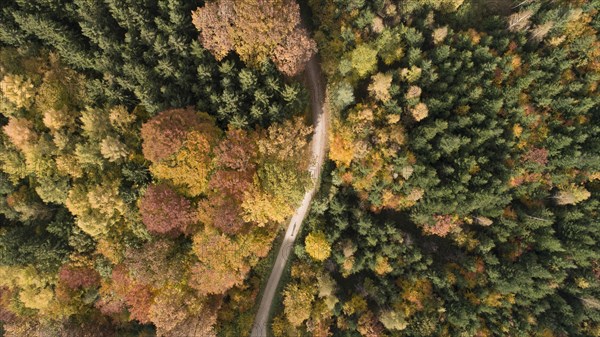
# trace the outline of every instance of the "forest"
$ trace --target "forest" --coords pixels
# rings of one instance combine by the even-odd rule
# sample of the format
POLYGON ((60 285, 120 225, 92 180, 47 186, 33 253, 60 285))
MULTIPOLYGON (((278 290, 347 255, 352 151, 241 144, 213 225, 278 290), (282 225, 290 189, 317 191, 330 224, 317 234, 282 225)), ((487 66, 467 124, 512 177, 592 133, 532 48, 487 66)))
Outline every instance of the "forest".
POLYGON ((4 0, 0 6, 0 336, 347 337, 446 336, 600 337, 600 0, 101 0, 4 0), (290 229, 306 195, 312 196, 309 213, 300 226, 277 283, 264 336, 251 333, 290 229), (315 180, 315 162, 316 114, 326 119, 328 145, 325 164, 315 180), (325 90, 315 115, 315 88, 307 64, 317 60, 325 90))

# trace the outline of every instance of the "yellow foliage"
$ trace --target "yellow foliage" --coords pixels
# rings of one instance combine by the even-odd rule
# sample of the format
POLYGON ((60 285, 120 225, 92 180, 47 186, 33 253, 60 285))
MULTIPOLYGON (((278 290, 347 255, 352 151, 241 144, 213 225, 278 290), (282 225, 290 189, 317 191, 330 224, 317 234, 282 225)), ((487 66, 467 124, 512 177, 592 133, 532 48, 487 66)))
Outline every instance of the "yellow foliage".
POLYGON ((515 294, 514 293, 510 293, 505 295, 506 301, 510 304, 515 304, 516 302, 515 298, 515 294))
POLYGON ((345 277, 349 276, 352 269, 354 265, 355 258, 352 256, 345 259, 344 260, 342 267, 343 271, 342 275, 345 277))
POLYGON ((48 308, 54 298, 54 294, 52 290, 48 287, 40 288, 31 288, 29 287, 22 290, 19 294, 19 300, 27 307, 33 309, 43 310, 48 308))
MULTIPOLYGON (((400 115, 396 114, 389 114, 386 116, 388 124, 395 124, 400 121, 400 115)), ((401 144, 404 142, 398 142, 401 144)))
POLYGON ((392 75, 380 73, 375 74, 377 75, 372 76, 372 83, 368 87, 370 94, 375 98, 385 103, 391 99, 391 95, 390 95, 389 91, 392 81, 392 75))
POLYGON ((352 134, 349 128, 345 127, 340 127, 334 132, 330 134, 330 146, 329 155, 330 159, 334 161, 338 167, 341 166, 349 166, 354 157, 354 147, 352 143, 352 134))
POLYGON ((482 302, 480 300, 471 290, 465 292, 464 296, 468 301, 474 305, 478 305, 482 302))
POLYGON ((475 30, 471 28, 470 27, 467 31, 467 33, 469 36, 473 44, 476 45, 480 43, 481 37, 481 33, 480 33, 475 30))
POLYGON ((284 221, 288 215, 289 215, 293 212, 293 208, 289 205, 286 200, 280 197, 275 197, 266 193, 254 189, 244 194, 244 200, 242 204, 243 213, 242 216, 244 221, 256 223, 260 228, 271 222, 275 222, 279 223, 284 221))
POLYGON ((307 253, 314 259, 318 261, 323 261, 329 257, 331 253, 331 248, 329 243, 326 238, 324 233, 320 231, 309 233, 305 239, 305 248, 307 253))
POLYGON ((590 283, 586 279, 582 277, 579 277, 575 279, 575 282, 578 287, 582 289, 586 289, 590 287, 590 283))
POLYGON ((119 161, 119 160, 127 157, 129 153, 126 146, 116 137, 108 136, 101 141, 100 148, 100 152, 104 158, 111 162, 119 161))
POLYGON ((360 296, 361 295, 356 295, 356 294, 352 296, 351 300, 344 303, 342 309, 346 315, 350 316, 351 315, 355 313, 359 314, 367 310, 368 306, 366 300, 360 296))
POLYGON ((426 279, 408 280, 403 280, 401 279, 396 282, 402 290, 401 297, 404 300, 413 304, 415 309, 419 311, 424 308, 424 302, 430 298, 432 294, 432 286, 430 282, 426 279))
POLYGON ((312 304, 314 301, 313 287, 306 285, 289 284, 284 291, 284 311, 285 315, 292 326, 297 327, 310 317, 312 304))
POLYGON ((312 127, 305 124, 302 118, 295 118, 292 120, 287 120, 283 123, 279 124, 273 124, 267 131, 266 135, 260 138, 257 143, 259 152, 263 157, 267 157, 283 161, 290 160, 294 160, 299 161, 305 157, 308 142, 307 137, 312 133, 312 127))
POLYGON ((434 42, 434 44, 438 45, 439 44, 445 39, 448 33, 448 26, 443 26, 445 27, 440 27, 434 30, 432 34, 432 38, 434 42))
POLYGON ((96 238, 106 233, 109 225, 120 222, 127 210, 125 203, 119 195, 119 181, 106 178, 104 182, 96 185, 75 184, 71 189, 65 202, 67 208, 76 218, 76 224, 86 233, 96 238))
POLYGON ((92 186, 88 190, 87 196, 90 207, 109 217, 119 214, 125 214, 125 203, 119 196, 119 181, 111 181, 107 180, 101 184, 92 186))
POLYGON ((171 157, 151 166, 150 169, 151 173, 157 178, 171 181, 178 191, 188 196, 193 197, 197 196, 205 192, 208 184, 208 177, 211 167, 211 161, 210 157, 211 151, 211 145, 206 137, 199 132, 193 131, 187 136, 183 146, 180 150, 171 157))
POLYGON ((4 97, 18 108, 29 108, 32 104, 35 93, 35 89, 33 83, 29 80, 20 75, 7 74, 0 82, 0 89, 4 97))
POLYGON ((420 121, 427 117, 428 115, 428 108, 426 104, 424 103, 419 103, 413 108, 409 110, 411 114, 415 120, 416 121, 420 121))
POLYGON ((600 180, 600 172, 592 172, 588 174, 588 179, 589 181, 600 180))
POLYGON ((517 70, 521 65, 521 57, 518 55, 514 55, 511 60, 511 65, 513 69, 513 70, 517 70))
POLYGON ((39 273, 32 265, 27 266, 14 267, 8 266, 0 266, 0 272, 3 276, 0 280, 0 285, 19 290, 19 299, 25 307, 44 311, 45 310, 49 311, 55 300, 54 292, 51 286, 54 282, 53 279, 39 273))
POLYGON ((76 126, 75 119, 73 115, 63 108, 58 110, 56 109, 52 109, 46 110, 43 114, 43 124, 47 127, 52 131, 56 131, 62 128, 67 127, 72 129, 76 126))
POLYGON ((523 129, 521 125, 517 123, 517 124, 514 125, 512 129, 515 136, 515 137, 519 138, 521 136, 523 129))
POLYGON ((135 122, 137 116, 133 113, 129 113, 126 107, 119 105, 120 106, 115 106, 110 109, 109 114, 109 120, 112 126, 119 130, 125 131, 130 128, 131 124, 135 122))
POLYGON ((498 307, 502 305, 502 298, 503 298, 502 294, 495 292, 489 294, 488 295, 484 300, 484 304, 488 306, 494 307, 498 307))
POLYGON ((588 199, 592 195, 585 187, 576 185, 571 183, 570 185, 560 189, 559 193, 555 197, 559 205, 565 205, 569 204, 573 205, 588 199))
POLYGON ((124 256, 122 252, 126 251, 124 247, 119 247, 119 243, 112 242, 103 238, 100 238, 96 246, 96 252, 104 256, 115 265, 119 263, 123 260, 124 256))
POLYGON ((374 270, 378 275, 383 275, 388 273, 392 271, 393 269, 389 263, 387 258, 383 256, 377 255, 374 270))
POLYGON ((56 156, 56 167, 60 173, 67 174, 74 178, 81 178, 83 175, 83 171, 81 165, 79 165, 77 158, 74 154, 67 154, 63 155, 56 156))

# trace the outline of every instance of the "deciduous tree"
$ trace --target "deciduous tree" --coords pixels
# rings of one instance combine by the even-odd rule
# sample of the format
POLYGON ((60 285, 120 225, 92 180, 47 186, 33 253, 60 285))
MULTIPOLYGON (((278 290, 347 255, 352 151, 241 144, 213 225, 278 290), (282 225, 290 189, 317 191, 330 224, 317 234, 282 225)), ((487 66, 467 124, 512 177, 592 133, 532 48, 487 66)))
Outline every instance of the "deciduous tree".
POLYGON ((320 232, 312 232, 307 235, 305 239, 305 248, 307 253, 314 259, 318 261, 323 261, 329 257, 331 253, 331 248, 329 243, 324 233, 319 231, 320 232))
POLYGON ((184 197, 179 195, 167 185, 163 183, 158 185, 150 185, 140 202, 140 210, 143 222, 151 232, 158 234, 177 235, 181 233, 185 233, 189 230, 191 225, 197 221, 197 217, 191 205, 190 201, 184 197))
POLYGON ((205 137, 210 138, 217 132, 214 126, 214 121, 206 114, 197 113, 191 108, 174 109, 163 111, 147 122, 142 126, 141 133, 143 141, 142 151, 147 159, 156 163, 170 156, 178 151, 184 144, 189 132, 194 131, 203 132, 205 137))
POLYGON ((303 70, 306 63, 316 51, 316 43, 308 37, 308 33, 300 26, 299 6, 295 1, 285 0, 263 1, 243 0, 239 1, 225 0, 220 0, 209 3, 193 12, 193 23, 200 32, 200 40, 203 46, 209 50, 219 60, 225 57, 230 51, 235 50, 243 61, 252 65, 257 65, 263 62, 268 58, 272 59, 280 71, 290 76, 294 76, 303 70))

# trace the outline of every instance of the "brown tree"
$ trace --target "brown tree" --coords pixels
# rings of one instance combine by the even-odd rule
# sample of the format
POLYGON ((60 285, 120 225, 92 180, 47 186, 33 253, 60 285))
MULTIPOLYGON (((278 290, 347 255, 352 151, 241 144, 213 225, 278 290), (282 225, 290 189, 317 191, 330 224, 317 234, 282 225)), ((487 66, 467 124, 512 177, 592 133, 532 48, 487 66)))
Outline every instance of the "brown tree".
POLYGON ((204 113, 197 113, 190 107, 183 109, 174 109, 163 111, 142 126, 141 133, 143 141, 142 150, 145 157, 152 162, 158 162, 177 152, 182 147, 187 136, 190 131, 199 131, 205 135, 209 140, 217 137, 211 137, 219 132, 214 125, 214 121, 211 117, 204 113))
POLYGON ((233 196, 218 192, 210 194, 209 198, 202 200, 199 204, 199 220, 206 225, 212 226, 228 234, 235 234, 239 232, 245 224, 241 216, 242 210, 240 204, 233 196))
POLYGON ((210 51, 219 60, 225 57, 229 51, 235 50, 243 61, 252 65, 257 65, 269 58, 274 61, 280 71, 290 76, 294 76, 303 70, 306 63, 316 51, 316 44, 300 26, 300 16, 299 7, 295 0, 219 0, 214 2, 210 2, 194 11, 192 15, 193 23, 200 32, 200 40, 203 46, 210 51))
POLYGON ((257 148, 257 140, 256 133, 249 133, 243 130, 232 129, 227 132, 226 137, 214 150, 216 162, 216 171, 211 177, 209 183, 209 192, 207 198, 199 203, 200 221, 205 224, 213 226, 228 234, 236 234, 244 224, 241 206, 245 194, 252 186, 256 170, 257 148))
POLYGON ((189 200, 179 195, 166 184, 150 185, 140 202, 140 211, 142 216, 142 220, 149 230, 154 233, 161 234, 176 235, 180 233, 185 233, 191 225, 197 221, 197 216, 193 209, 189 200))
POLYGON ((8 124, 3 127, 4 133, 8 136, 10 140, 15 146, 15 147, 24 152, 28 150, 35 143, 39 136, 35 131, 33 127, 33 123, 25 118, 10 118, 8 124))
POLYGON ((69 265, 63 265, 60 269, 58 275, 61 282, 71 289, 82 288, 87 288, 99 285, 100 275, 94 270, 89 268, 83 267, 77 267, 69 265))

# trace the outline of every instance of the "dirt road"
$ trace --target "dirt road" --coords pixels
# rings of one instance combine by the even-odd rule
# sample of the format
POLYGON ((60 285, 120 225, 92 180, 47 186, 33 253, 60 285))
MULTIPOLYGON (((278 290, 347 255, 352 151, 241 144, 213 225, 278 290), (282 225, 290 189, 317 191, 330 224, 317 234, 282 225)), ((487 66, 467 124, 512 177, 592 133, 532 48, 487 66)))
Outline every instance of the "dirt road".
POLYGON ((251 337, 266 337, 269 330, 268 321, 269 311, 272 306, 272 302, 286 263, 294 244, 294 242, 306 216, 313 197, 318 187, 319 178, 325 158, 327 143, 329 117, 323 108, 324 96, 324 88, 320 66, 316 57, 313 57, 307 65, 306 71, 311 101, 311 108, 313 116, 313 124, 314 130, 311 145, 312 164, 310 166, 309 170, 313 179, 313 185, 305 194, 302 202, 293 215, 288 225, 284 240, 279 251, 271 273, 261 299, 260 305, 256 315, 251 335, 251 337))

